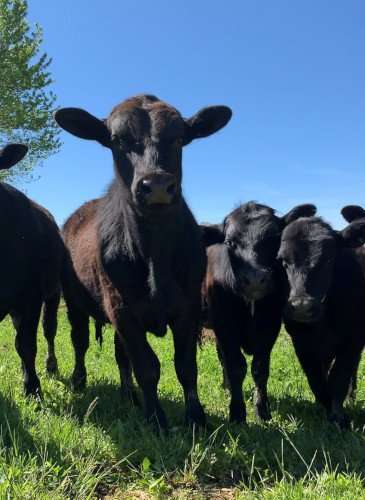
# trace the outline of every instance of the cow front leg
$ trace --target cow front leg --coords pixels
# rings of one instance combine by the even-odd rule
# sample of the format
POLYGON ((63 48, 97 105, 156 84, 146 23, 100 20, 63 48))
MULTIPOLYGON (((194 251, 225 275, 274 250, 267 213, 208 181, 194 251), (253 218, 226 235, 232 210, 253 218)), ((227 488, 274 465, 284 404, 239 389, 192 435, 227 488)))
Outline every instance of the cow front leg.
POLYGON ((198 426, 205 426, 206 420, 204 411, 199 399, 197 385, 197 363, 196 359, 198 332, 199 325, 188 319, 172 322, 171 326, 173 334, 174 346, 174 360, 177 377, 184 391, 185 409, 185 420, 186 424, 194 424, 198 426))
POLYGON ((251 372, 255 385, 255 399, 254 397, 255 412, 256 416, 259 421, 266 421, 271 419, 270 407, 267 395, 267 384, 269 376, 270 364, 270 351, 254 352, 251 368, 251 372))
POLYGON ((126 349, 126 353, 131 362, 136 380, 143 394, 144 408, 144 412, 146 420, 155 426, 157 430, 167 429, 167 420, 158 398, 157 390, 160 377, 160 363, 156 355, 149 344, 146 337, 146 333, 138 323, 131 318, 124 317, 123 322, 119 319, 113 322, 116 332, 126 349))
POLYGON ((122 341, 121 336, 116 332, 114 336, 115 354, 115 358, 119 369, 121 385, 121 391, 122 397, 126 397, 130 401, 137 406, 139 405, 138 398, 134 387, 132 373, 132 366, 124 345, 122 341))
POLYGON ((225 389, 229 390, 230 386, 224 359, 224 354, 223 356, 222 348, 217 339, 216 347, 218 358, 222 368, 222 388, 225 389))
POLYGON ((356 372, 360 360, 361 350, 349 349, 343 349, 340 354, 336 357, 335 361, 330 371, 328 381, 329 389, 331 397, 331 405, 328 414, 328 419, 332 422, 336 423, 342 428, 348 428, 350 424, 349 420, 343 409, 343 403, 349 391, 354 372, 356 372))
POLYGON ((231 422, 238 423, 246 423, 246 408, 243 396, 243 384, 247 371, 247 364, 244 355, 242 354, 241 347, 238 340, 238 335, 227 336, 227 332, 225 330, 221 332, 217 331, 216 333, 219 339, 219 343, 223 357, 226 370, 231 399, 230 403, 229 418, 231 422))

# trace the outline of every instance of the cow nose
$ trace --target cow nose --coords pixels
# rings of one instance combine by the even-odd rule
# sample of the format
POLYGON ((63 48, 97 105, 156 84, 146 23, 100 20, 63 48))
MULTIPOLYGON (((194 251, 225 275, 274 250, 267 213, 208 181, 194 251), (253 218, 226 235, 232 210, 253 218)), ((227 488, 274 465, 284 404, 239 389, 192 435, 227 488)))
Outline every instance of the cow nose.
POLYGON ((310 312, 315 304, 315 300, 309 297, 294 297, 290 299, 289 298, 289 303, 292 308, 299 312, 303 314, 306 314, 310 312))
POLYGON ((296 321, 308 323, 318 321, 322 313, 323 307, 321 303, 317 300, 313 298, 306 296, 299 297, 295 296, 296 297, 289 298, 287 306, 284 313, 287 317, 289 319, 296 321))
POLYGON ((246 285, 249 286, 256 287, 260 287, 264 286, 268 283, 270 276, 268 272, 264 271, 249 271, 251 272, 247 272, 243 275, 243 279, 246 285))
POLYGON ((250 270, 243 273, 242 279, 245 291, 245 295, 250 298, 254 300, 260 298, 267 293, 268 288, 270 281, 270 272, 263 270, 250 270))
POLYGON ((145 201, 148 205, 159 204, 170 204, 177 192, 177 180, 170 174, 155 174, 155 175, 146 177, 140 180, 139 186, 139 190, 145 201))

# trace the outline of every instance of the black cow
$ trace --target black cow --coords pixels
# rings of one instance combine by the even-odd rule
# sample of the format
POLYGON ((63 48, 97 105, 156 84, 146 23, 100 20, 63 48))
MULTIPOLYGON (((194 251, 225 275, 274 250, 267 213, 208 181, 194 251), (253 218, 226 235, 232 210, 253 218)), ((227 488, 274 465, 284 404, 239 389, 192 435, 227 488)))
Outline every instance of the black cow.
POLYGON ((365 251, 363 247, 354 248, 359 238, 364 240, 365 232, 365 220, 356 220, 339 233, 319 217, 300 218, 288 225, 283 232, 278 257, 285 268, 289 285, 289 291, 284 312, 285 326, 293 341, 295 350, 316 399, 326 409, 329 420, 343 427, 348 426, 348 420, 343 410, 343 403, 351 387, 351 380, 356 380, 356 372, 365 340, 365 315, 364 311, 365 297, 365 251))
POLYGON ((183 119, 177 110, 153 96, 141 95, 124 101, 114 108, 107 120, 99 120, 85 111, 73 108, 61 109, 55 116, 60 126, 78 137, 95 140, 111 150, 114 160, 115 178, 105 196, 85 204, 72 215, 65 224, 63 234, 70 256, 68 277, 64 288, 76 357, 73 382, 76 387, 84 387, 86 380, 85 356, 89 340, 88 322, 90 316, 95 317, 99 331, 102 323, 111 322, 115 329, 115 354, 121 377, 122 391, 134 401, 132 369, 143 392, 146 418, 166 427, 166 419, 158 400, 157 387, 160 375, 160 363, 147 341, 146 332, 150 331, 159 336, 165 335, 169 324, 173 332, 176 372, 184 391, 187 422, 204 424, 205 416, 198 397, 197 386, 196 347, 200 323, 200 292, 205 266, 205 254, 198 226, 181 193, 182 165, 182 147, 197 138, 208 136, 225 126, 231 116, 231 110, 223 105, 205 108, 189 119, 183 119))
MULTIPOLYGON (((0 182, 0 231, 2 238, 0 253, 1 280, 0 285, 0 320, 10 313, 16 332, 15 346, 22 362, 25 393, 40 396, 40 383, 35 370, 35 362, 37 347, 37 330, 43 301, 45 304, 43 318, 44 333, 48 344, 48 354, 46 364, 48 372, 54 372, 58 369, 54 349, 54 339, 57 327, 57 311, 60 298, 60 282, 62 263, 64 256, 64 246, 57 225, 49 212, 28 198, 18 190, 8 184, 0 182)), ((19 144, 11 144, 0 150, 0 170, 8 169, 20 161, 26 155, 27 147, 19 144)))
POLYGON ((278 217, 272 208, 251 201, 240 206, 227 216, 221 226, 201 226, 207 248, 208 265, 203 287, 203 307, 207 309, 208 322, 216 334, 218 354, 222 363, 225 381, 231 393, 230 420, 238 422, 246 421, 246 413, 242 390, 242 386, 247 370, 246 360, 242 352, 253 355, 251 370, 255 385, 255 412, 259 420, 267 420, 271 418, 267 391, 271 351, 280 330, 285 294, 285 284, 284 273, 276 258, 283 228, 297 218, 306 215, 312 215, 316 208, 312 205, 302 205, 295 208, 283 217, 278 217))

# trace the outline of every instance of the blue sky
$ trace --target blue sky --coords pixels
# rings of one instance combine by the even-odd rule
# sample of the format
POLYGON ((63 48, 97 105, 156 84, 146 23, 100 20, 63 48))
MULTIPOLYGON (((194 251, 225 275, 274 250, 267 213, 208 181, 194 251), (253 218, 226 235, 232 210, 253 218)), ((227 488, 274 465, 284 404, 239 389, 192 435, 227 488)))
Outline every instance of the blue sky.
MULTIPOLYGON (((339 211, 344 204, 365 204, 365 3, 360 0, 319 0, 233 1, 109 0, 63 0, 59 2, 29 0, 29 18, 32 23, 39 22, 44 31, 44 48, 53 59, 51 69, 59 105, 82 107, 100 117, 106 116, 114 105, 129 96, 140 93, 153 93, 176 107, 187 117, 205 105, 226 104, 233 109, 234 115, 228 126, 217 134, 187 146, 184 151, 184 193, 198 220, 215 222, 220 220, 240 202, 252 199, 269 204, 282 213, 301 202, 314 202, 323 216, 337 227, 344 226, 339 211)), ((112 178, 112 164, 110 152, 99 145, 62 133, 63 148, 36 170, 39 180, 25 186, 28 194, 49 209, 60 223, 84 201, 101 195, 112 178)))

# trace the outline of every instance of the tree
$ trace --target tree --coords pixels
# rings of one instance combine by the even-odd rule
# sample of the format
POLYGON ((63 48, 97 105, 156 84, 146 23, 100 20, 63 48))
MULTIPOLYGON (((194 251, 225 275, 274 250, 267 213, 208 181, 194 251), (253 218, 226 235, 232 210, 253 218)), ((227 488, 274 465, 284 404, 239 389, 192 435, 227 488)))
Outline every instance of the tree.
POLYGON ((41 28, 37 23, 32 30, 27 20, 27 0, 0 0, 0 144, 3 145, 8 142, 21 142, 28 145, 29 151, 26 160, 10 171, 6 171, 4 175, 13 177, 24 176, 29 176, 34 166, 58 150, 61 144, 58 137, 59 131, 53 119, 56 96, 49 88, 52 83, 49 67, 51 60, 46 53, 40 54, 40 47, 43 40, 43 33, 41 28))

